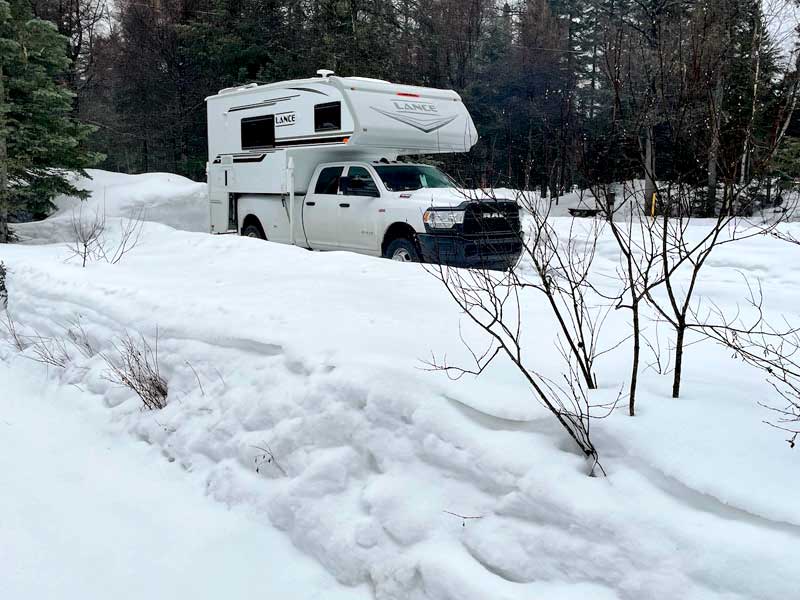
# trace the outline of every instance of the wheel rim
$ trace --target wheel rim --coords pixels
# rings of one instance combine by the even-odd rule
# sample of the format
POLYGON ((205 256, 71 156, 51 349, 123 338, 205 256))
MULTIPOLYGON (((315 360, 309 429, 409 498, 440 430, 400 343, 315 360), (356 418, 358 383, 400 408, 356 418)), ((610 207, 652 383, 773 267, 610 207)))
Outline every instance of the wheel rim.
POLYGON ((410 253, 407 249, 403 248, 399 248, 393 253, 392 260, 403 262, 411 262, 413 261, 410 253))
POLYGON ((257 232, 251 229, 247 231, 246 237, 253 238, 258 238, 260 237, 257 232))

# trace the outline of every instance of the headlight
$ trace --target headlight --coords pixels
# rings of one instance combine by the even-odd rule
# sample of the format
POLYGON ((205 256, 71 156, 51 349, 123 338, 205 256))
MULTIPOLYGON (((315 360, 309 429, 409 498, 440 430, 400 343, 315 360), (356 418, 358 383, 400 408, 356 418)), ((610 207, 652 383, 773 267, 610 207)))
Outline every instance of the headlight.
POLYGON ((423 216, 423 222, 432 228, 438 229, 451 228, 457 224, 463 223, 465 214, 465 210, 426 210, 423 216))

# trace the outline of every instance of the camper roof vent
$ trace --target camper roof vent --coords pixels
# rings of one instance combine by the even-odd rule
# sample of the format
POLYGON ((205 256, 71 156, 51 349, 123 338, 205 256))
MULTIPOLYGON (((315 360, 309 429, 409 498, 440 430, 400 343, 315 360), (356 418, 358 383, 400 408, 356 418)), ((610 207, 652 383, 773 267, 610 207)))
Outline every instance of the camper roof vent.
POLYGON ((327 78, 334 74, 334 71, 325 69, 319 69, 321 70, 317 70, 316 74, 321 77, 323 78, 327 78))
POLYGON ((250 89, 258 86, 259 84, 255 82, 247 84, 229 87, 223 89, 219 91, 219 94, 223 94, 245 89, 250 89))

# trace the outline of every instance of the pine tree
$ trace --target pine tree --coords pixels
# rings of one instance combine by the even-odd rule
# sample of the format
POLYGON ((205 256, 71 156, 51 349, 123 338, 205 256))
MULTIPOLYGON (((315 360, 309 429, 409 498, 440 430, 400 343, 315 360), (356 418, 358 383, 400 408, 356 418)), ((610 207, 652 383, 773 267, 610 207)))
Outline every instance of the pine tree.
POLYGON ((28 0, 0 0, 0 243, 9 241, 8 218, 15 213, 44 214, 52 205, 51 200, 56 194, 86 195, 70 182, 70 172, 85 174, 84 169, 92 165, 99 157, 85 151, 81 145, 93 129, 72 119, 72 94, 58 82, 68 65, 66 39, 59 34, 52 23, 32 18, 28 0))

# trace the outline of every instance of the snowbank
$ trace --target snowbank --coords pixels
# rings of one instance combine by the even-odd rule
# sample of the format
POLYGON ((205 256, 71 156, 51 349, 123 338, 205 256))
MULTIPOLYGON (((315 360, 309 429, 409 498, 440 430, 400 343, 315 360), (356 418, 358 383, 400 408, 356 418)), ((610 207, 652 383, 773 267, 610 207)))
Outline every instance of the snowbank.
POLYGON ((76 177, 74 183, 78 189, 89 191, 90 195, 85 201, 69 196, 59 196, 54 199, 55 212, 42 222, 14 225, 14 230, 23 240, 37 242, 51 242, 68 241, 70 237, 70 224, 74 215, 88 221, 98 215, 105 217, 111 229, 115 227, 120 219, 137 219, 164 224, 180 230, 202 232, 209 232, 209 214, 206 183, 198 183, 178 175, 166 173, 153 173, 130 175, 94 169, 87 169, 88 177, 76 177))
MULTIPOLYGON (((500 361, 480 378, 455 382, 420 368, 432 352, 456 364, 468 357, 458 337, 476 335, 436 281, 420 267, 344 253, 315 253, 251 239, 184 232, 149 223, 141 244, 118 265, 65 263, 64 245, 0 247, 0 259, 8 264, 9 311, 24 331, 59 336, 79 318, 96 352, 88 358, 75 353, 66 370, 51 370, 50 380, 79 386, 84 392, 70 402, 106 407, 114 426, 144 440, 202 481, 212 497, 252 514, 265 528, 276 527, 346 586, 369 585, 377 599, 485 600, 491 599, 785 599, 797 594, 800 578, 792 552, 800 538, 800 478, 796 477, 797 455, 763 422, 765 411, 756 403, 770 392, 760 375, 731 361, 727 353, 708 344, 687 349, 684 399, 668 399, 669 377, 643 372, 639 417, 630 420, 622 410, 592 425, 609 477, 591 479, 566 437, 536 404, 510 364, 500 361), (113 339, 128 330, 154 338, 157 329, 161 370, 169 383, 169 405, 159 413, 142 412, 135 396, 108 383, 100 352, 112 352, 113 339)), ((784 268, 795 261, 794 249, 764 237, 722 250, 710 263, 702 294, 733 306, 740 284, 735 268, 760 269, 771 309, 796 318, 800 273, 784 268)), ((552 346, 555 333, 546 305, 533 291, 524 294, 525 348, 540 372, 557 378, 560 364, 552 346)), ((629 374, 625 346, 599 362, 601 395, 615 395, 629 374)), ((627 313, 614 310, 607 321, 601 346, 609 347, 625 336, 627 313)), ((606 235, 598 246, 597 267, 611 279, 617 266, 613 239, 606 235)), ((27 359, 6 347, 0 352, 15 373, 27 359)))

